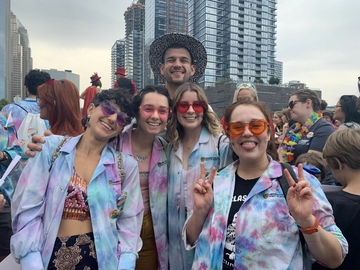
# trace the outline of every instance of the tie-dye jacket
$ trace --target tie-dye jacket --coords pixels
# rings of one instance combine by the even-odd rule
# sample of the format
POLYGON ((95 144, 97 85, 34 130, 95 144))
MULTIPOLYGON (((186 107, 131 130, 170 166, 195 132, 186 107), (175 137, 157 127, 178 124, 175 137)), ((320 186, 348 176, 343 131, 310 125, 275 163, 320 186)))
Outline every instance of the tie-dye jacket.
MULTIPOLYGON (((154 230, 157 251, 158 259, 158 269, 168 269, 168 250, 167 227, 167 163, 166 154, 164 148, 167 144, 166 141, 159 137, 155 137, 150 163, 149 180, 149 187, 150 207, 154 230)), ((122 137, 120 141, 122 149, 121 151, 132 156, 131 132, 133 128, 133 125, 128 125, 122 134, 122 137)))
MULTIPOLYGON (((53 153, 61 140, 61 136, 47 136, 41 152, 37 153, 35 158, 30 159, 21 176, 13 197, 12 207, 13 227, 14 234, 11 239, 11 252, 17 262, 21 264, 24 269, 40 269, 47 268, 54 246, 61 220, 68 187, 73 170, 76 151, 76 146, 82 135, 70 139, 61 149, 59 157, 56 159, 50 172, 49 169, 53 153)), ((140 190, 138 165, 132 157, 123 153, 123 159, 125 171, 125 178, 121 183, 119 175, 115 151, 108 145, 103 150, 98 164, 88 186, 88 200, 94 237, 95 246, 99 268, 105 270, 112 269, 134 269, 138 251, 141 249, 142 243, 139 236, 143 217, 143 204, 140 190), (122 193, 126 193, 127 197, 123 205, 119 199, 122 193)))
MULTIPOLYGON (((239 210, 236 225, 235 255, 234 268, 238 270, 243 269, 303 269, 302 251, 298 227, 289 212, 287 203, 280 185, 276 178, 280 177, 282 172, 280 163, 272 160, 268 167, 250 192, 246 200, 239 210)), ((223 254, 226 235, 228 216, 231 206, 235 183, 235 174, 239 161, 236 161, 220 172, 215 178, 213 183, 214 195, 213 205, 206 220, 196 245, 194 262, 192 266, 193 270, 206 269, 222 269, 223 254)), ((318 180, 305 172, 305 177, 309 182, 314 196, 313 213, 318 219, 322 228, 336 236, 342 248, 343 257, 347 254, 348 246, 347 242, 340 230, 335 224, 331 206, 327 200, 318 180)), ((182 236, 189 251, 192 247, 186 243, 186 224, 182 236)), ((293 168, 295 172, 297 176, 297 168, 293 168)))
POLYGON ((183 157, 183 147, 181 142, 177 151, 170 143, 169 148, 169 162, 168 185, 168 209, 169 231, 169 257, 170 269, 178 269, 185 270, 191 268, 193 257, 193 252, 186 251, 182 242, 181 232, 186 220, 193 208, 193 196, 192 198, 193 187, 200 176, 200 162, 204 162, 206 171, 210 171, 214 166, 218 169, 232 162, 232 152, 230 151, 228 137, 222 136, 220 140, 220 157, 218 149, 219 137, 215 137, 204 127, 202 130, 199 140, 194 147, 188 161, 188 171, 183 170, 182 155, 183 157))
MULTIPOLYGON (((15 131, 13 127, 5 128, 6 123, 7 119, 4 115, 0 114, 0 151, 4 151, 8 153, 8 154, 12 159, 18 152, 18 154, 22 152, 21 148, 17 140, 15 131)), ((5 178, 4 184, 0 188, 0 193, 3 194, 7 201, 11 203, 11 196, 16 186, 12 181, 13 176, 10 173, 9 176, 5 178)), ((8 168, 0 162, 0 175, 1 177, 6 170, 8 168)))

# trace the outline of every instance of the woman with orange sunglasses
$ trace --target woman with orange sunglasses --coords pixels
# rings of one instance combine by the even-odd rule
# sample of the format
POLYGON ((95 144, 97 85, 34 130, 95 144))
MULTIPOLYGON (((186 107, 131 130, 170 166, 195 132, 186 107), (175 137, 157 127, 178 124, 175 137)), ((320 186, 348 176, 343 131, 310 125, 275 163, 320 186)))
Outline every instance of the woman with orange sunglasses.
POLYGON ((270 115, 263 104, 249 100, 241 100, 227 107, 225 114, 226 132, 234 151, 240 158, 219 172, 213 168, 207 181, 205 167, 201 163, 201 177, 197 181, 193 190, 194 202, 193 212, 186 224, 184 230, 184 238, 187 250, 196 249, 192 269, 306 269, 301 242, 299 234, 302 233, 306 242, 304 246, 314 259, 329 267, 334 268, 341 264, 347 252, 348 243, 335 223, 330 205, 326 198, 319 182, 316 178, 304 172, 301 165, 293 171, 289 165, 289 170, 296 174, 299 181, 295 182, 287 169, 283 170, 281 164, 271 159, 266 153, 268 144, 271 140, 270 115), (286 196, 280 184, 283 173, 289 186, 286 196))
POLYGON ((203 162, 206 170, 210 171, 212 167, 220 168, 228 164, 232 161, 232 156, 229 152, 229 144, 226 136, 221 135, 221 127, 218 119, 215 113, 209 109, 207 99, 203 89, 195 83, 184 83, 175 92, 173 99, 173 112, 170 120, 167 126, 167 137, 170 142, 168 148, 169 152, 168 187, 168 214, 169 236, 169 257, 170 269, 190 269, 192 264, 193 256, 192 252, 187 252, 184 247, 181 239, 182 229, 186 219, 191 213, 193 206, 193 202, 192 191, 195 184, 194 179, 200 178, 200 168, 199 164, 203 162))

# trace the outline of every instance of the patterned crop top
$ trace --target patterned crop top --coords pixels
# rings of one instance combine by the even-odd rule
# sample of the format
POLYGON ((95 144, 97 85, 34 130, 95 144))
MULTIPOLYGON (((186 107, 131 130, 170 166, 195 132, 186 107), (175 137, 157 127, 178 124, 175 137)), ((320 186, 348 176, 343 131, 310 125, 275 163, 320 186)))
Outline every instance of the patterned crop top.
POLYGON ((90 220, 90 214, 87 197, 87 192, 88 186, 86 182, 77 174, 74 167, 73 173, 71 177, 69 187, 68 185, 67 195, 65 199, 65 203, 63 212, 62 219, 82 220, 90 220))

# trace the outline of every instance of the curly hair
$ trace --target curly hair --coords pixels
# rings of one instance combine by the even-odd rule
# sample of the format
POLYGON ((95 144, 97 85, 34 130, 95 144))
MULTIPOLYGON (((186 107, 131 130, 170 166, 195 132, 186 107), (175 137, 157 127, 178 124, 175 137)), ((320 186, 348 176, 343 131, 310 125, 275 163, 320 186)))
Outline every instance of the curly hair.
POLYGON ((30 70, 28 74, 26 75, 24 80, 24 84, 29 92, 29 93, 33 95, 37 95, 37 90, 38 86, 50 80, 51 78, 49 73, 41 71, 38 69, 32 69, 34 70, 30 70))
POLYGON ((148 85, 138 93, 138 94, 133 97, 132 110, 133 108, 131 116, 138 118, 139 114, 139 107, 142 103, 145 95, 149 93, 157 93, 165 96, 166 97, 170 108, 172 107, 172 101, 167 90, 164 86, 157 85, 157 86, 148 85))
POLYGON ((173 144, 175 148, 177 148, 181 139, 183 138, 184 134, 184 129, 178 121, 177 116, 176 103, 180 101, 184 93, 184 92, 188 91, 192 92, 196 92, 199 101, 205 101, 207 107, 204 111, 203 117, 202 124, 214 137, 218 136, 222 131, 219 119, 213 111, 209 109, 208 105, 208 101, 204 91, 200 86, 195 83, 187 82, 178 87, 175 92, 173 99, 173 109, 172 107, 173 112, 170 118, 170 120, 167 126, 167 130, 166 135, 169 141, 173 144))
MULTIPOLYGON (((265 119, 268 123, 268 129, 267 131, 269 135, 270 133, 270 140, 268 141, 266 153, 271 156, 274 160, 279 160, 277 150, 277 148, 273 132, 271 130, 271 118, 272 120, 271 115, 264 105, 264 104, 257 101, 252 100, 248 99, 240 99, 240 100, 232 104, 226 108, 224 116, 225 121, 225 125, 227 125, 230 121, 233 112, 239 105, 253 106, 257 108, 261 111, 264 116, 265 119)), ((230 137, 227 131, 225 131, 225 133, 230 139, 230 137)), ((234 160, 238 158, 237 157, 233 156, 234 160)), ((235 151, 234 154, 235 156, 235 151)))
POLYGON ((76 136, 84 132, 84 130, 81 124, 81 117, 79 99, 79 92, 75 84, 68 80, 64 79, 65 80, 52 80, 39 86, 38 89, 38 97, 45 105, 47 113, 47 120, 48 120, 53 134, 61 134, 65 133, 71 136, 76 136))

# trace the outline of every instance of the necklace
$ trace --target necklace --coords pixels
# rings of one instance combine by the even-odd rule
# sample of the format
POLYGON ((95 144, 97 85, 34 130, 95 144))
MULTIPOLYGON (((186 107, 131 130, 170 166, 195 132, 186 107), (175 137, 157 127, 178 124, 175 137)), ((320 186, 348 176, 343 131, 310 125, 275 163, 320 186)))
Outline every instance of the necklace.
POLYGON ((135 154, 134 156, 137 161, 140 162, 144 162, 146 158, 146 156, 142 156, 135 154))
POLYGON ((320 112, 314 112, 311 117, 303 124, 301 122, 297 122, 288 132, 285 137, 283 141, 282 147, 283 151, 283 161, 287 163, 293 162, 294 158, 294 154, 295 148, 299 141, 302 140, 309 131, 309 130, 313 125, 322 115, 320 112))

